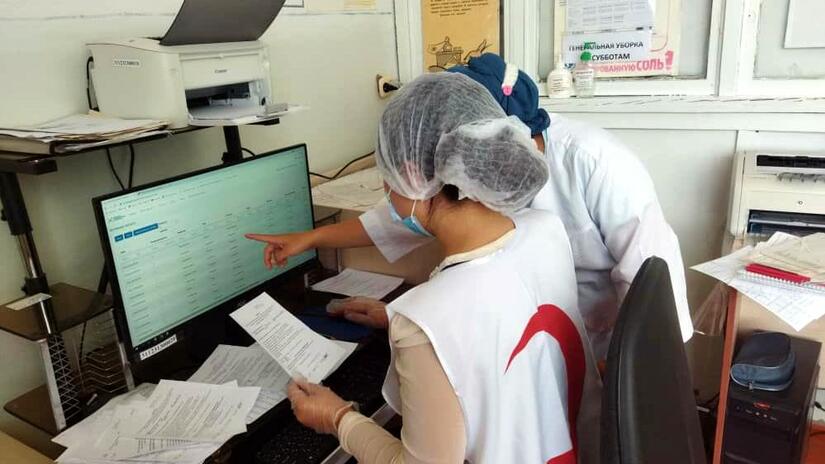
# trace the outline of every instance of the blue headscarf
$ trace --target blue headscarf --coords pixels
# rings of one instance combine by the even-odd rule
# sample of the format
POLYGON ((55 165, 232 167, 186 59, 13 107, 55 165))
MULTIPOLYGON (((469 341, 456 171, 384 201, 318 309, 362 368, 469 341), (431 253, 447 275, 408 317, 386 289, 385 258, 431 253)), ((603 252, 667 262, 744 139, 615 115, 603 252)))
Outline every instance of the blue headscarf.
POLYGON ((461 73, 484 85, 490 92, 508 115, 516 116, 530 128, 532 135, 540 134, 550 126, 550 118, 547 112, 538 106, 538 88, 531 78, 524 72, 518 70, 518 78, 509 96, 505 94, 502 88, 502 84, 505 77, 506 63, 498 55, 491 53, 485 53, 478 57, 471 58, 467 66, 459 65, 448 69, 447 71, 461 73))

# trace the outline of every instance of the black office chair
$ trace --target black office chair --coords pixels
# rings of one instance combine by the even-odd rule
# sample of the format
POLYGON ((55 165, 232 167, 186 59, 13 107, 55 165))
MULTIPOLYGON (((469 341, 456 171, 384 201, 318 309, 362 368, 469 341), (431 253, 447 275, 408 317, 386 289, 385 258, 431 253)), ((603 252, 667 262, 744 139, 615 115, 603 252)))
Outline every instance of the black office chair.
POLYGON ((601 426, 601 464, 705 464, 706 460, 690 374, 680 331, 667 264, 661 258, 653 257, 646 260, 636 276, 621 308, 609 349, 604 380, 601 426))

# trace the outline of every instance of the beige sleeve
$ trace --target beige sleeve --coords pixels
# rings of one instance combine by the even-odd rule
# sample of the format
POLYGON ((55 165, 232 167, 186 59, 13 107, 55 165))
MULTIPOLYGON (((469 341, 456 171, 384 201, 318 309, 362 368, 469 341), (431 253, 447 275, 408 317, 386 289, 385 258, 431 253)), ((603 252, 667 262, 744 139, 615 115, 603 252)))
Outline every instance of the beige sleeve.
POLYGON ((400 441, 370 419, 358 413, 350 412, 343 417, 338 428, 338 434, 343 448, 363 464, 409 464, 460 463, 464 462, 466 441, 463 416, 458 399, 447 378, 426 335, 419 327, 403 316, 395 315, 390 324, 390 337, 396 352, 396 368, 400 383, 403 424, 400 441))

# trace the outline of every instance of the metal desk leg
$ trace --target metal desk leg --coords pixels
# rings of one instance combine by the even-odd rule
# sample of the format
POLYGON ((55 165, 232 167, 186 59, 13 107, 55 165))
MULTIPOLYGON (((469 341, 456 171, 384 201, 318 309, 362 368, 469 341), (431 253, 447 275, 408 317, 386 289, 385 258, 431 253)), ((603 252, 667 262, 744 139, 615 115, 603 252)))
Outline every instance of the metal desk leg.
MULTIPOLYGON (((51 299, 39 303, 41 322, 49 337, 39 342, 47 380, 47 386, 56 424, 59 430, 65 428, 67 419, 80 410, 78 400, 78 388, 75 374, 70 365, 63 338, 56 325, 51 299)), ((11 234, 17 238, 20 253, 26 273, 22 290, 29 295, 49 292, 48 282, 41 265, 33 237, 31 224, 17 176, 15 173, 0 172, 0 199, 2 203, 2 217, 8 224, 11 234)))

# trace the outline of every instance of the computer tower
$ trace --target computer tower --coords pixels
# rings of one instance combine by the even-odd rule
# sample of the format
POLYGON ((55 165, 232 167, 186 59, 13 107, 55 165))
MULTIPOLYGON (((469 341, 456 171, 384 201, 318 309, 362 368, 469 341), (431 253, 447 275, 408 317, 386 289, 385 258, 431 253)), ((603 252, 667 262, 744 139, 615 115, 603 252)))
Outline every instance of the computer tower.
POLYGON ((729 392, 723 444, 723 462, 734 464, 801 464, 805 457, 812 419, 814 399, 819 370, 818 361, 821 346, 819 342, 791 337, 791 344, 796 356, 796 364, 793 381, 789 388, 780 392, 750 390, 731 381, 729 392))

